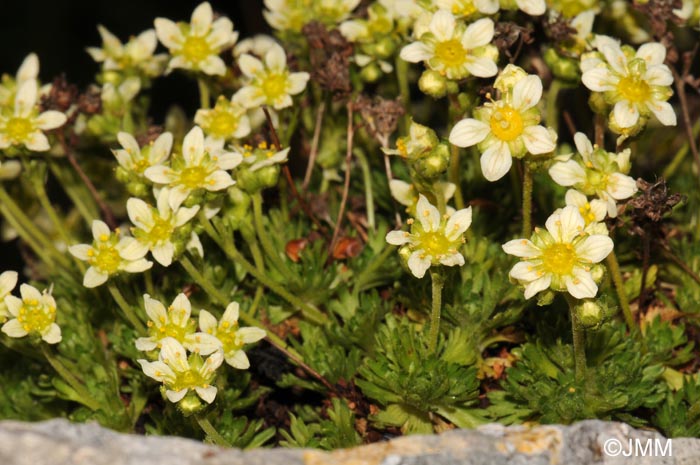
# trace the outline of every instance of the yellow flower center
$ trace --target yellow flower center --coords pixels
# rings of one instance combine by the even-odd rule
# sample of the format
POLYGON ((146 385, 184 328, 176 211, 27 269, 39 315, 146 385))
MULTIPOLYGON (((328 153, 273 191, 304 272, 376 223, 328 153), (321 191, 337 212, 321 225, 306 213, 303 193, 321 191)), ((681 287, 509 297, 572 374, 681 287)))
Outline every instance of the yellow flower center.
POLYGON ((215 110, 211 118, 209 125, 209 132, 220 137, 225 138, 231 135, 236 129, 238 125, 238 121, 231 113, 224 111, 217 111, 215 110))
POLYGON ((33 126, 28 118, 16 117, 11 117, 6 124, 5 131, 6 134, 9 139, 15 141, 21 141, 26 140, 28 136, 33 130, 33 126))
POLYGON ((542 255, 543 267, 546 272, 559 275, 570 275, 577 261, 577 257, 573 245, 569 244, 555 243, 543 250, 542 255))
POLYGON ((243 347, 243 343, 237 335, 238 324, 230 325, 224 321, 217 330, 216 336, 222 343, 224 353, 228 353, 239 350, 243 347))
POLYGON ((196 189, 202 187, 204 187, 206 178, 210 174, 204 167, 198 166, 194 166, 183 169, 180 174, 180 184, 181 184, 190 189, 196 189))
POLYGON ((186 37, 181 49, 181 53, 189 62, 196 63, 201 62, 214 53, 214 52, 204 37, 194 36, 190 35, 186 37))
POLYGON ((178 391, 184 389, 192 389, 198 387, 204 387, 208 386, 207 380, 201 375, 199 371, 192 369, 186 370, 188 371, 176 373, 176 380, 168 386, 173 390, 178 391))
POLYGON ((451 40, 440 42, 435 46, 434 56, 447 67, 455 67, 463 65, 466 61, 467 57, 467 53, 459 39, 451 39, 451 40))
POLYGON ((146 159, 140 159, 142 160, 135 161, 133 164, 133 171, 138 174, 142 174, 145 170, 151 166, 148 160, 146 159))
POLYGON ((523 121, 519 112, 511 107, 507 105, 500 108, 496 108, 490 118, 490 127, 493 134, 499 139, 508 143, 521 135, 523 131, 523 121))
POLYGON ((628 77, 621 78, 618 84, 617 89, 624 99, 633 103, 639 103, 648 101, 650 99, 651 91, 650 87, 646 81, 635 77, 628 77))
POLYGON ((174 230, 174 227, 170 221, 171 220, 164 219, 159 216, 155 215, 154 218, 155 224, 148 233, 148 238, 152 244, 156 244, 165 241, 169 240, 174 230))
POLYGON ((458 1, 454 3, 451 8, 452 13, 456 16, 461 16, 465 17, 474 14, 477 10, 472 1, 468 0, 466 1, 458 1))
POLYGON ((55 308, 51 308, 47 307, 42 303, 32 299, 23 301, 23 305, 20 310, 17 318, 23 329, 28 332, 34 332, 41 333, 55 321, 55 308))
POLYGON ((268 100, 274 100, 286 93, 288 80, 286 74, 278 73, 266 75, 261 84, 261 88, 268 100))
POLYGON ((153 325, 153 322, 148 321, 149 335, 155 339, 160 340, 166 337, 172 337, 182 344, 184 343, 187 335, 195 331, 195 323, 191 320, 183 327, 178 325, 172 321, 161 318, 160 326, 153 325))
POLYGON ((116 248, 112 246, 105 246, 97 248, 97 254, 89 260, 90 264, 96 267, 101 271, 108 274, 112 274, 118 271, 119 265, 121 264, 122 260, 116 248))
POLYGON ((443 233, 439 232, 428 232, 426 233, 421 233, 419 237, 419 248, 424 250, 426 254, 436 258, 449 253, 452 246, 451 241, 447 239, 443 233))

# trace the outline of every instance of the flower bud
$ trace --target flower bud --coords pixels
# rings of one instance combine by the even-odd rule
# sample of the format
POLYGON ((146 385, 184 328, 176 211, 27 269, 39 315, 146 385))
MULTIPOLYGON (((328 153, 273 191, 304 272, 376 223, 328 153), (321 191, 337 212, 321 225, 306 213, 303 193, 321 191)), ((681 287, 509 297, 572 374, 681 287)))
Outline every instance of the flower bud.
POLYGON ((424 178, 433 179, 442 175, 448 169, 450 154, 450 150, 446 143, 441 143, 426 155, 416 160, 415 167, 417 172, 424 178))
POLYGON ((507 93, 514 87, 516 83, 527 76, 527 73, 521 68, 512 64, 508 64, 499 75, 494 84, 494 88, 498 89, 502 93, 507 93))
POLYGON ((426 94, 434 98, 440 98, 445 96, 447 91, 447 79, 438 72, 431 70, 427 70, 422 73, 418 83, 420 90, 426 94))
POLYGON ((580 78, 580 74, 578 61, 575 61, 567 57, 564 57, 558 54, 554 48, 549 48, 544 55, 545 62, 551 70, 555 77, 568 81, 575 81, 580 78))
MULTIPOLYGON (((190 391, 183 399, 178 402, 177 407, 185 417, 195 414, 202 410, 205 406, 199 398, 194 391, 190 391)), ((165 387, 161 385, 161 392, 165 397, 165 387)))
POLYGON ((360 72, 360 76, 363 81, 371 83, 377 81, 383 74, 380 68, 375 62, 372 62, 362 68, 360 72))
POLYGON ((576 308, 578 319, 581 325, 586 328, 590 328, 598 326, 604 320, 604 313, 603 308, 599 304, 592 300, 586 300, 576 308))
POLYGON ((605 274, 605 267, 601 264, 596 264, 591 267, 591 274, 592 278, 597 284, 601 283, 605 274))

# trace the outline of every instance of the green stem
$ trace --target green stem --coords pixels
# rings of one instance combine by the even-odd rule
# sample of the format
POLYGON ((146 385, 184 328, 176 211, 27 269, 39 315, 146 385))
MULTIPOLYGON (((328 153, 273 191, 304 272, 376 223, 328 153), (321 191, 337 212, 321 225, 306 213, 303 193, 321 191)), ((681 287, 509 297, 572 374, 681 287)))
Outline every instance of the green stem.
POLYGON ((569 306, 572 326, 572 331, 574 351, 575 377, 576 382, 580 383, 585 380, 586 370, 585 337, 585 331, 578 319, 576 308, 577 300, 565 292, 566 299, 569 306))
POLYGON ((432 355, 436 351, 439 333, 440 325, 442 301, 442 291, 444 284, 444 277, 441 272, 436 270, 434 271, 431 270, 432 290, 432 304, 429 337, 429 351, 432 355))
POLYGON ((210 94, 209 89, 205 81, 201 78, 197 80, 200 98, 200 108, 205 109, 210 108, 210 94))
POLYGON ((558 132, 559 115, 557 112, 557 98, 562 86, 560 81, 557 79, 553 79, 550 85, 547 96, 546 105, 546 120, 548 125, 556 132, 558 132))
POLYGON ((327 316, 317 309, 291 293, 263 273, 259 272, 236 248, 234 244, 229 240, 226 241, 221 238, 209 221, 205 218, 201 218, 203 227, 209 236, 215 241, 228 257, 240 265, 248 273, 270 290, 278 295, 300 311, 309 321, 322 326, 327 320, 327 316))
POLYGON ((433 185, 433 191, 435 195, 436 199, 437 207, 441 217, 445 215, 447 206, 446 203, 444 191, 439 182, 435 182, 433 185))
POLYGON ((296 281, 296 277, 291 275, 290 271, 280 257, 271 240, 267 233, 263 220, 262 203, 262 197, 260 193, 256 193, 252 195, 254 221, 256 232, 265 253, 268 256, 280 273, 292 282, 296 281))
POLYGON ((460 178, 460 161, 459 148, 451 143, 451 151, 448 178, 456 187, 454 196, 456 208, 459 210, 464 208, 465 205, 462 192, 460 178))
POLYGON ((109 284, 108 289, 113 298, 120 308, 126 318, 137 332, 142 334, 146 332, 146 328, 139 318, 136 315, 131 307, 121 293, 115 284, 109 284))
POLYGON ((354 151, 361 168, 363 176, 365 191, 366 210, 368 226, 373 232, 375 229, 375 215, 374 206, 373 187, 371 177, 371 170, 367 159, 362 151, 357 149, 354 151))
POLYGON ((606 259, 607 266, 613 280, 622 312, 625 320, 630 331, 636 332, 636 325, 630 307, 628 298, 626 294, 619 264, 614 249, 606 259))
POLYGON ((523 198, 522 202, 523 206, 522 210, 523 220, 522 237, 529 238, 532 232, 532 206, 533 184, 533 178, 530 164, 526 159, 523 163, 523 198))
POLYGON ((202 429, 211 440, 217 445, 221 447, 232 447, 226 440, 213 426, 206 418, 196 415, 195 418, 197 422, 202 429))
MULTIPOLYGON (((18 232, 21 230, 25 232, 26 237, 32 237, 33 240, 43 246, 45 250, 36 250, 37 254, 42 258, 47 257, 46 252, 52 254, 56 261, 69 271, 71 267, 71 263, 66 256, 58 251, 53 243, 41 230, 37 228, 34 222, 28 218, 24 212, 14 201, 0 184, 0 204, 4 206, 9 216, 12 216, 17 224, 21 226, 18 232)), ((48 262, 53 264, 53 259, 48 262)))
POLYGON ((155 294, 155 289, 153 281, 152 271, 153 270, 149 269, 144 272, 145 285, 147 293, 152 296, 155 294))
POLYGON ((89 205, 84 201, 87 199, 92 200, 91 196, 84 184, 76 182, 72 179, 72 172, 65 170, 57 161, 49 161, 51 171, 61 184, 62 187, 73 203, 78 211, 85 221, 87 225, 91 225, 93 219, 98 217, 97 205, 93 202, 89 205))
POLYGON ((100 403, 96 400, 95 400, 87 389, 63 364, 43 342, 40 345, 43 355, 52 367, 58 374, 62 378, 70 385, 72 389, 78 393, 80 398, 80 402, 95 412, 100 409, 100 403))
POLYGON ((395 68, 399 90, 400 98, 402 104, 405 110, 405 114, 402 120, 403 131, 404 135, 409 133, 410 117, 411 112, 409 110, 411 98, 410 93, 410 89, 408 79, 408 74, 409 66, 407 62, 397 56, 395 63, 395 68))

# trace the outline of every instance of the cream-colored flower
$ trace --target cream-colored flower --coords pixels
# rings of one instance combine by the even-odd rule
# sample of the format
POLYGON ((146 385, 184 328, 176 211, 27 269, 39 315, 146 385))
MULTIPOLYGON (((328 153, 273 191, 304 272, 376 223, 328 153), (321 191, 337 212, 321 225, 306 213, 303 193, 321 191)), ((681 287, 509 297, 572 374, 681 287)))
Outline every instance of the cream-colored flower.
POLYGON ((510 276, 525 286, 524 296, 527 300, 539 292, 550 288, 556 291, 567 292, 577 299, 592 298, 597 294, 598 288, 591 274, 591 266, 602 261, 613 250, 613 242, 607 235, 588 234, 584 231, 585 222, 576 206, 568 206, 553 213, 546 222, 546 231, 537 227, 530 240, 522 238, 510 241, 502 246, 505 252, 523 259, 511 269, 510 276))
POLYGON ((605 201, 598 199, 589 200, 586 195, 574 189, 568 189, 565 195, 565 202, 566 206, 573 206, 578 208, 587 228, 591 225, 602 222, 605 218, 607 214, 607 204, 605 201))
POLYGON ((140 358, 138 362, 146 375, 164 384, 166 397, 172 402, 176 403, 182 400, 190 390, 194 390, 201 399, 208 403, 213 403, 217 393, 217 388, 211 384, 214 380, 217 369, 221 366, 224 357, 222 351, 216 351, 204 361, 200 355, 195 353, 187 357, 186 349, 175 339, 169 336, 161 341, 161 349, 158 361, 150 362, 140 358))
POLYGON ((238 58, 243 54, 248 54, 263 58, 265 55, 273 46, 278 44, 274 37, 266 34, 256 34, 255 36, 241 40, 233 49, 233 54, 234 58, 238 58))
POLYGON ((470 19, 476 16, 483 15, 488 15, 497 13, 499 6, 498 0, 433 0, 432 5, 438 9, 443 9, 449 11, 458 18, 465 18, 470 19))
POLYGON ((439 211, 421 194, 416 205, 416 217, 418 222, 411 220, 407 221, 411 226, 411 232, 401 231, 391 231, 386 236, 386 241, 393 245, 407 245, 411 252, 407 265, 416 278, 422 278, 431 265, 458 266, 464 265, 465 260, 459 249, 464 241, 463 234, 471 225, 472 217, 471 207, 448 214, 441 218, 439 211))
POLYGON ((449 138, 451 143, 460 147, 466 147, 477 145, 482 154, 481 159, 482 172, 487 180, 496 181, 505 175, 512 165, 512 157, 522 158, 528 152, 535 155, 551 152, 556 148, 556 133, 540 125, 540 113, 537 107, 542 95, 542 82, 537 75, 527 75, 513 84, 512 91, 502 94, 501 100, 488 102, 474 111, 475 118, 469 118, 459 121, 452 129, 449 138))
POLYGON ((186 295, 181 293, 177 295, 170 306, 166 309, 162 303, 152 298, 148 294, 144 294, 144 307, 149 319, 147 323, 148 329, 148 336, 138 338, 135 342, 136 348, 141 351, 151 351, 159 348, 164 338, 173 338, 190 351, 206 355, 213 353, 220 347, 220 341, 210 334, 203 332, 196 332, 196 322, 191 317, 191 304, 186 295))
POLYGON ((8 296, 15 287, 17 283, 18 279, 18 273, 14 271, 4 271, 0 276, 0 322, 4 322, 9 315, 6 304, 4 303, 4 299, 8 296))
POLYGON ((251 131, 250 122, 248 117, 246 108, 239 104, 239 102, 234 100, 229 100, 223 96, 219 96, 213 109, 199 109, 195 115, 194 122, 203 129, 205 134, 213 139, 227 141, 234 139, 240 139, 249 135, 251 131))
POLYGON ((571 154, 557 157, 557 162, 553 164, 549 170, 549 174, 557 184, 567 187, 573 187, 587 195, 595 195, 607 204, 607 212, 610 217, 617 217, 616 201, 626 199, 637 193, 637 187, 634 179, 626 175, 630 169, 630 149, 626 149, 617 154, 607 152, 602 148, 592 145, 589 139, 581 132, 575 134, 574 141, 580 157, 575 157, 571 154))
POLYGON ((400 56, 403 60, 415 63, 423 61, 428 68, 438 72, 449 79, 458 80, 472 75, 480 77, 492 77, 499 71, 495 61, 497 54, 495 47, 490 44, 494 34, 494 22, 488 18, 483 18, 465 27, 463 23, 458 23, 451 12, 444 10, 439 10, 433 15, 427 32, 422 34, 417 41, 406 46, 400 51, 400 56))
POLYGON ((124 252, 128 256, 144 256, 149 250, 154 259, 163 266, 169 267, 178 248, 182 248, 186 239, 190 237, 190 230, 184 231, 180 228, 192 219, 200 209, 199 205, 188 208, 177 205, 172 208, 169 202, 170 198, 169 188, 162 188, 157 196, 157 209, 138 198, 130 198, 127 202, 127 213, 134 226, 131 230, 135 240, 131 242, 130 247, 124 252))
POLYGON ((223 141, 217 144, 205 144, 203 132, 200 127, 196 126, 184 138, 181 156, 171 158, 170 166, 162 165, 153 166, 145 170, 145 177, 155 183, 170 186, 170 196, 169 201, 171 209, 177 209, 191 193, 200 190, 215 192, 231 187, 235 182, 227 171, 236 167, 242 160, 241 156, 234 153, 226 152, 221 148, 223 141))
POLYGON ((85 274, 83 281, 83 285, 88 288, 93 288, 105 283, 109 277, 123 271, 131 273, 139 273, 151 268, 153 263, 144 259, 145 252, 139 256, 132 253, 127 253, 135 241, 133 237, 120 237, 119 229, 112 233, 106 224, 99 220, 94 220, 92 224, 92 232, 94 240, 92 245, 84 244, 73 245, 68 249, 71 254, 80 260, 85 261, 90 265, 85 274))
POLYGON ((343 21, 359 4, 361 0, 264 0, 266 9, 263 13, 264 18, 272 28, 281 31, 287 31, 299 33, 304 25, 315 20, 328 25, 336 25, 343 21))
POLYGON ((55 344, 61 341, 62 337, 60 327, 55 323, 56 313, 56 303, 49 290, 42 293, 32 286, 23 283, 20 287, 21 299, 11 295, 5 297, 4 302, 10 315, 13 317, 2 326, 2 332, 13 338, 20 338, 32 334, 40 335, 43 340, 50 344, 55 344))
POLYGON ((39 61, 38 56, 33 52, 26 56, 15 75, 14 79, 8 75, 3 75, 0 84, 0 107, 12 106, 17 89, 23 85, 26 81, 38 79, 39 67, 39 61))
POLYGON ((168 70, 179 68, 200 71, 209 75, 224 75, 226 71, 225 62, 218 56, 221 52, 233 46, 238 39, 238 32, 233 31, 233 24, 230 19, 223 17, 213 20, 213 14, 211 6, 208 2, 203 2, 193 11, 190 23, 181 22, 177 23, 165 18, 156 18, 155 23, 156 33, 160 42, 168 48, 172 57, 168 64, 168 70))
POLYGON ((248 171, 254 172, 268 166, 285 163, 288 159, 289 147, 278 151, 264 141, 259 143, 257 148, 246 144, 241 147, 234 147, 235 153, 241 155, 243 162, 242 168, 244 165, 248 171))
MULTIPOLYGON (((394 179, 389 182, 390 192, 393 198, 399 203, 407 207, 406 211, 410 216, 415 216, 416 207, 420 194, 414 185, 398 179, 394 179)), ((446 203, 453 197, 456 191, 456 184, 448 182, 436 182, 436 191, 442 192, 446 203)), ((445 211, 450 214, 455 210, 448 206, 445 211)))
POLYGON ((248 108, 253 108, 263 105, 270 106, 277 110, 293 105, 292 96, 303 92, 310 77, 308 73, 304 72, 290 73, 287 67, 285 50, 280 46, 274 43, 265 55, 263 62, 249 54, 244 54, 239 57, 238 63, 245 80, 245 85, 237 91, 232 100, 248 108))
POLYGON ((496 3, 500 3, 500 8, 503 9, 514 10, 518 9, 532 16, 539 16, 545 13, 546 9, 546 5, 545 0, 499 0, 489 0, 496 3))
POLYGON ((102 47, 89 47, 85 49, 96 62, 101 63, 105 71, 137 72, 148 77, 156 77, 162 74, 165 68, 168 58, 167 54, 154 54, 158 42, 155 30, 149 29, 134 37, 124 44, 113 34, 102 25, 98 25, 98 30, 102 40, 102 47))
POLYGON ((17 147, 23 145, 29 150, 37 152, 47 151, 50 147, 48 139, 43 131, 54 129, 66 123, 66 117, 62 112, 50 110, 39 114, 37 102, 38 92, 38 85, 36 80, 30 79, 21 84, 14 99, 14 110, 11 114, 0 113, 0 149, 6 149, 12 146, 17 147))
POLYGON ((666 55, 666 49, 661 43, 648 43, 643 45, 635 52, 631 47, 625 46, 621 47, 617 41, 598 37, 595 41, 605 60, 589 61, 582 65, 582 80, 585 86, 593 91, 602 93, 607 103, 614 106, 611 116, 612 123, 621 130, 636 126, 641 117, 648 118, 652 113, 663 125, 675 126, 677 122, 675 111, 667 101, 673 94, 670 86, 673 82, 672 72, 664 62, 666 55))
POLYGON ((121 115, 127 111, 128 105, 138 94, 141 89, 141 79, 135 76, 131 76, 123 80, 123 82, 117 84, 110 82, 105 83, 101 90, 101 99, 104 109, 114 114, 121 115))
POLYGON ((117 139, 123 148, 112 151, 120 166, 129 173, 133 173, 139 176, 143 176, 146 169, 163 163, 169 158, 172 147, 173 139, 172 133, 167 132, 161 134, 156 140, 141 148, 136 140, 131 134, 124 132, 118 132, 117 139))
POLYGON ((266 333, 263 329, 255 327, 239 327, 239 304, 235 302, 231 302, 227 307, 224 313, 219 321, 210 313, 203 309, 199 315, 199 324, 201 331, 205 332, 215 337, 219 340, 227 363, 231 366, 238 369, 249 369, 250 363, 243 349, 244 345, 256 342, 266 337, 266 333))

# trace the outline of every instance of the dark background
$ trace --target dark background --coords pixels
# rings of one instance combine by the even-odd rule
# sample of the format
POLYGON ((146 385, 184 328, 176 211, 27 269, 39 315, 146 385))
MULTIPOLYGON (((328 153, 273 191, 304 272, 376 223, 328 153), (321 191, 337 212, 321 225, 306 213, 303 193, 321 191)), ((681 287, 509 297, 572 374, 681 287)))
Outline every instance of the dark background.
MULTIPOLYGON (((65 73, 68 80, 83 87, 91 83, 99 67, 84 50, 89 46, 101 46, 101 40, 96 28, 97 24, 102 24, 124 42, 131 36, 153 27, 153 20, 160 16, 176 21, 188 21, 193 10, 202 1, 190 0, 55 0, 0 0, 2 15, 0 30, 0 73, 14 74, 25 56, 31 52, 37 53, 41 62, 40 77, 43 82, 49 82, 58 74, 65 73)), ((269 30, 262 16, 262 0, 209 0, 214 12, 228 16, 234 23, 234 29, 240 32, 239 39, 269 30)), ((157 121, 171 103, 177 102, 188 108, 195 108, 198 97, 196 85, 176 71, 171 75, 160 79, 153 88, 153 115, 157 121)), ((166 50, 160 44, 158 51, 166 50)))

